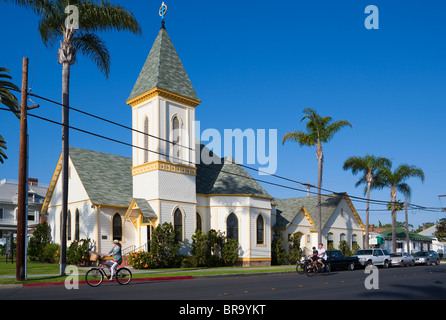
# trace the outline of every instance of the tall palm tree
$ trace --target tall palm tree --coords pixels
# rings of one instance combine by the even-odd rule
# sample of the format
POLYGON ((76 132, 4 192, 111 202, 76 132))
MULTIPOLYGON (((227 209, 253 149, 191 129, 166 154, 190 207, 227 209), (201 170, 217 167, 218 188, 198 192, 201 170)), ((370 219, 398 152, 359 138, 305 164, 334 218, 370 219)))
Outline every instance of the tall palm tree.
POLYGON ((322 117, 314 110, 310 108, 304 108, 304 116, 301 121, 307 120, 306 126, 307 132, 300 131, 298 130, 286 133, 283 138, 283 144, 288 141, 296 142, 301 146, 316 146, 316 155, 318 162, 318 239, 318 243, 322 243, 322 228, 321 205, 321 191, 323 167, 323 156, 322 143, 328 143, 340 129, 346 126, 353 127, 347 120, 340 120, 333 122, 330 116, 322 117))
POLYGON ((376 171, 386 167, 390 168, 392 164, 391 161, 386 158, 376 156, 367 154, 367 155, 363 157, 359 157, 355 156, 348 158, 345 162, 343 168, 345 170, 351 170, 354 175, 361 172, 363 173, 362 177, 358 180, 355 186, 357 187, 365 183, 366 187, 364 192, 367 196, 366 215, 365 243, 364 247, 367 249, 369 248, 369 215, 370 193, 371 186, 374 180, 374 176, 376 171))
MULTIPOLYGON (((20 91, 18 87, 13 83, 9 81, 13 78, 9 74, 9 69, 2 67, 0 67, 0 103, 8 107, 15 114, 17 118, 20 118, 20 107, 19 103, 17 99, 11 92, 11 90, 16 91, 20 91)), ((6 142, 2 136, 0 136, 0 163, 4 163, 4 160, 7 159, 6 153, 3 151, 7 149, 6 142)))
POLYGON ((134 15, 122 6, 112 4, 106 0, 1 0, 5 2, 14 3, 32 10, 40 17, 39 30, 44 45, 51 48, 60 40, 60 46, 58 52, 58 61, 62 66, 62 103, 63 107, 62 116, 62 210, 61 276, 65 274, 66 245, 66 228, 68 193, 68 181, 69 113, 69 94, 70 68, 75 62, 77 52, 82 54, 93 61, 104 75, 108 78, 110 71, 110 55, 105 43, 96 33, 107 31, 128 31, 134 34, 141 34, 142 30, 134 15), (77 12, 71 11, 70 8, 75 8, 77 12))
POLYGON ((376 177, 370 188, 382 190, 384 188, 390 188, 390 192, 392 213, 392 247, 394 252, 396 252, 396 221, 398 208, 396 199, 397 191, 409 199, 412 193, 410 186, 405 182, 410 178, 420 178, 423 183, 424 181, 424 172, 420 169, 414 166, 403 164, 393 171, 392 171, 391 167, 385 167, 381 169, 376 173, 376 177))

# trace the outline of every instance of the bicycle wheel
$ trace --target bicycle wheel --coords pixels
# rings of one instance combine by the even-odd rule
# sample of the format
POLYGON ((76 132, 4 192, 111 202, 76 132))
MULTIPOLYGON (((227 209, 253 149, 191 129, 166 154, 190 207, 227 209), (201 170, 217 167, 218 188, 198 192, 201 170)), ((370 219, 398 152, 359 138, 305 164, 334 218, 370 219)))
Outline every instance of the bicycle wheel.
POLYGON ((324 275, 329 275, 331 272, 331 265, 328 263, 326 263, 325 265, 325 269, 324 267, 323 270, 324 275))
POLYGON ((296 272, 299 274, 304 274, 305 272, 306 263, 304 262, 298 262, 296 266, 296 272))
POLYGON ((307 264, 305 267, 305 274, 310 277, 314 276, 316 272, 317 272, 315 267, 311 264, 307 264))
POLYGON ((118 283, 122 285, 126 285, 130 282, 132 278, 132 274, 130 270, 126 268, 121 268, 117 270, 116 275, 116 279, 118 283))
POLYGON ((87 284, 93 287, 97 287, 98 286, 103 282, 104 276, 102 272, 99 268, 92 268, 86 273, 85 277, 87 284))

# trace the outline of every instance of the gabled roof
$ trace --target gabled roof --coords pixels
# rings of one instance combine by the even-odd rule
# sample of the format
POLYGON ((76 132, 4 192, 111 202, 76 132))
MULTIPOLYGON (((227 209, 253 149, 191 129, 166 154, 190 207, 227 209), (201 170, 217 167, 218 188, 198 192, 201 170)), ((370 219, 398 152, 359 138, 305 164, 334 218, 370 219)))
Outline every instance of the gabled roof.
POLYGON ((132 162, 131 158, 124 157, 95 151, 70 147, 69 154, 71 160, 90 199, 93 204, 100 204, 113 206, 128 207, 132 200, 132 194, 133 190, 132 181, 132 162))
MULTIPOLYGON (((277 204, 276 211, 276 222, 273 228, 283 228, 288 226, 294 219, 299 212, 304 208, 309 215, 307 218, 316 228, 318 219, 318 196, 311 196, 309 197, 305 197, 285 199, 274 199, 273 202, 277 204)), ((336 193, 328 195, 321 195, 321 210, 322 226, 324 227, 329 219, 330 218, 342 199, 346 196, 346 193, 336 193)))
MULTIPOLYGON (((209 154, 211 154, 215 163, 206 164, 201 161, 197 167, 196 188, 197 194, 211 195, 220 194, 247 195, 264 197, 273 199, 268 193, 243 167, 236 163, 232 157, 220 158, 212 154, 212 152, 208 150, 209 154)), ((200 151, 206 148, 202 143, 200 146, 200 151)))
POLYGON ((161 28, 144 65, 129 97, 127 102, 155 88, 160 88, 193 100, 200 101, 178 55, 165 28, 161 28))

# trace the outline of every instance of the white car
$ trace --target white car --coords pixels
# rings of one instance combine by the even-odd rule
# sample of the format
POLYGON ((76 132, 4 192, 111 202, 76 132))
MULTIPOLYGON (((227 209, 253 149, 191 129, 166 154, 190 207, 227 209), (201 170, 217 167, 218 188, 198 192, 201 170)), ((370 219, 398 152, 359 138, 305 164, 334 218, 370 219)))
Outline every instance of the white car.
POLYGON ((391 258, 387 250, 379 249, 362 249, 357 251, 357 252, 353 255, 358 257, 359 259, 359 263, 364 267, 369 265, 382 266, 385 268, 389 267, 390 262, 391 258))
POLYGON ((391 266, 414 266, 415 264, 415 258, 411 255, 405 252, 399 252, 395 253, 391 253, 390 255, 391 259, 391 266))

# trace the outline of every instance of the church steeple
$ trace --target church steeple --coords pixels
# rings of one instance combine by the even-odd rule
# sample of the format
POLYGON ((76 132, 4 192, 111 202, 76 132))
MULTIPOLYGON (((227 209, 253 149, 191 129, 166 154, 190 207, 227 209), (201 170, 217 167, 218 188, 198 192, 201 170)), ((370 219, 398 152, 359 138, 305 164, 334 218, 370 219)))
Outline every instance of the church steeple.
POLYGON ((146 97, 152 95, 155 90, 160 94, 171 94, 170 98, 175 97, 183 102, 193 106, 196 106, 201 103, 194 89, 181 61, 163 24, 154 43, 147 59, 136 82, 132 91, 127 101, 128 104, 133 106, 144 101, 146 97))

